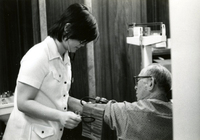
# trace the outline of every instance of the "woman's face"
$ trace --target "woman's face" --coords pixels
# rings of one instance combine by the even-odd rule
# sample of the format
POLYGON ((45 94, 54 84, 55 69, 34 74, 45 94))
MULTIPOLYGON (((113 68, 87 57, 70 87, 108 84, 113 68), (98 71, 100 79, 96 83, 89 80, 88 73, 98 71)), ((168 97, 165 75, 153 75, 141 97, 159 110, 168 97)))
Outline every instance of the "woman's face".
POLYGON ((67 39, 69 40, 63 42, 65 43, 63 44, 65 48, 66 49, 70 52, 74 53, 80 48, 86 45, 87 44, 81 43, 81 41, 74 39, 67 39))

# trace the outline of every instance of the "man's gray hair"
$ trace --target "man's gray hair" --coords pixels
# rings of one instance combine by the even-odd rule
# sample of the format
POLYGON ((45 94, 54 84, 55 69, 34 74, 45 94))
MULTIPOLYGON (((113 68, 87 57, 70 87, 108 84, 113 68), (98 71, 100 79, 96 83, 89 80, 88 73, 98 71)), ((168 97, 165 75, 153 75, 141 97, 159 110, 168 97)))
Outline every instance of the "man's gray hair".
POLYGON ((171 74, 169 70, 163 66, 157 63, 152 63, 154 64, 151 64, 147 67, 143 70, 145 70, 145 74, 149 76, 151 76, 155 78, 156 83, 160 89, 166 92, 169 92, 171 89, 172 80, 171 79, 171 74))

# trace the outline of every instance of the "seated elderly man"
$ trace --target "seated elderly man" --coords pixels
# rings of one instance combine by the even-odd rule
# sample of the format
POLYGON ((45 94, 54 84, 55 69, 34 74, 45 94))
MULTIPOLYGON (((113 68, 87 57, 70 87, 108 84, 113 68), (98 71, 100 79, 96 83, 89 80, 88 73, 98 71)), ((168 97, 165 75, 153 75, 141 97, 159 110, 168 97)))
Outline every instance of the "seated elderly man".
POLYGON ((109 125, 111 129, 116 130, 118 139, 123 140, 169 140, 173 139, 172 130, 172 103, 168 101, 167 97, 166 97, 168 93, 171 89, 171 73, 164 67, 159 64, 152 64, 142 69, 139 75, 134 77, 136 81, 136 85, 135 86, 137 99, 138 101, 130 103, 125 101, 123 102, 116 102, 110 101, 106 104, 104 117, 104 121, 109 125))

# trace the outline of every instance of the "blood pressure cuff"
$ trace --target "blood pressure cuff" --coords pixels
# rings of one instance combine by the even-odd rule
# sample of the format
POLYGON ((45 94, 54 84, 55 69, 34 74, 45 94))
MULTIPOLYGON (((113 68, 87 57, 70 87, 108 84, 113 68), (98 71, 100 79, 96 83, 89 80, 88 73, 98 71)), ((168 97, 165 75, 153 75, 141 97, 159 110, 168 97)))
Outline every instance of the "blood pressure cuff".
POLYGON ((105 106, 107 105, 103 104, 91 103, 86 103, 88 104, 84 104, 83 108, 82 117, 82 136, 89 138, 93 140, 103 140, 103 132, 104 134, 103 128, 105 124, 104 123, 104 116, 105 106))

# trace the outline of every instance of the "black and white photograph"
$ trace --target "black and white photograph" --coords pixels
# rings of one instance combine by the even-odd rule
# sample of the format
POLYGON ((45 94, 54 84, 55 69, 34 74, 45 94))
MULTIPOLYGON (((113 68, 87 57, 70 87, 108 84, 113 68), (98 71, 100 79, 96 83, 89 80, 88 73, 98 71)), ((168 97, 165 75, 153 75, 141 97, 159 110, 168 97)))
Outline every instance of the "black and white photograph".
POLYGON ((0 140, 200 140, 200 39, 200 0, 194 0, 69 0, 0 0, 0 140))

